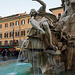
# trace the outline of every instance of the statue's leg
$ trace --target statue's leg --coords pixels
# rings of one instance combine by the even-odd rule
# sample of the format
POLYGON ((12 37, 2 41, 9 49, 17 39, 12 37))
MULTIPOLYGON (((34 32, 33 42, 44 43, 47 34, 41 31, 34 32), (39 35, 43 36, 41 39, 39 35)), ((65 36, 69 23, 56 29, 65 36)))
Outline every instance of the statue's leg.
POLYGON ((43 24, 45 31, 47 37, 49 42, 50 46, 51 49, 56 50, 56 48, 52 43, 52 36, 51 31, 47 22, 45 22, 47 21, 43 22, 43 24))
POLYGON ((51 31, 47 22, 43 22, 44 30, 45 28, 46 35, 49 41, 50 45, 52 45, 52 38, 51 31))

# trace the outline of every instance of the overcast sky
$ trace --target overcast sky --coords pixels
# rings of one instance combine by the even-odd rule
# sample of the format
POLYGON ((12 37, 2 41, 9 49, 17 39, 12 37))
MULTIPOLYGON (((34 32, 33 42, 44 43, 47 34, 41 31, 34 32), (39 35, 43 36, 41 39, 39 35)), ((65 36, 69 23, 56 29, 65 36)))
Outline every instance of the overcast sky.
MULTIPOLYGON (((21 13, 27 12, 29 15, 29 13, 31 9, 36 9, 37 11, 40 7, 41 6, 38 2, 30 0, 0 0, 0 16, 4 17, 7 16, 21 13)), ((41 0, 45 2, 47 7, 46 6, 46 11, 49 12, 49 9, 52 8, 61 6, 61 0, 41 0)))

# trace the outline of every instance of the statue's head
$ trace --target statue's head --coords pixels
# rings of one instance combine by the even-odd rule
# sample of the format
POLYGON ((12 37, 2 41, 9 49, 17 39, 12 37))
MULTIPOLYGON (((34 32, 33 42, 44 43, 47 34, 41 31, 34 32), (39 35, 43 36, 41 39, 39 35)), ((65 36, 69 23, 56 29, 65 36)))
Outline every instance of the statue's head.
POLYGON ((31 17, 34 16, 34 18, 37 14, 36 10, 35 9, 31 9, 30 13, 31 17))

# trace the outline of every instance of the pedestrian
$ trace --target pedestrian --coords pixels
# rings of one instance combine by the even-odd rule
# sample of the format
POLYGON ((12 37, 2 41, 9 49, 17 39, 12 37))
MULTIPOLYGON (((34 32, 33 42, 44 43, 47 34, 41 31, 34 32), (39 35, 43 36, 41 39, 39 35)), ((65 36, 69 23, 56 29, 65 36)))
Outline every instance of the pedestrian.
POLYGON ((6 59, 5 60, 6 51, 4 49, 2 52, 3 59, 1 59, 5 61, 6 59))
POLYGON ((10 59, 10 49, 9 51, 8 49, 7 54, 8 59, 10 59))

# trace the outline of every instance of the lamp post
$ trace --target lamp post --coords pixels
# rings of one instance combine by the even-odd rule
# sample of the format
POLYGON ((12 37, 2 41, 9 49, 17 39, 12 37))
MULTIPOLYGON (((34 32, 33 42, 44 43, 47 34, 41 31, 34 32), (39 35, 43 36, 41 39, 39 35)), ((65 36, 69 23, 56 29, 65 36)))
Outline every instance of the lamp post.
POLYGON ((13 52, 14 50, 14 28, 13 30, 13 52))

